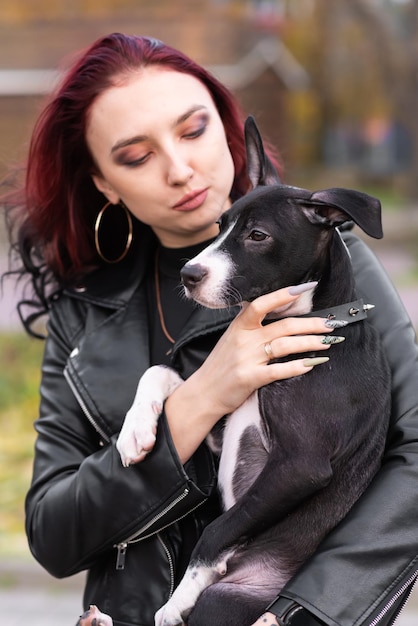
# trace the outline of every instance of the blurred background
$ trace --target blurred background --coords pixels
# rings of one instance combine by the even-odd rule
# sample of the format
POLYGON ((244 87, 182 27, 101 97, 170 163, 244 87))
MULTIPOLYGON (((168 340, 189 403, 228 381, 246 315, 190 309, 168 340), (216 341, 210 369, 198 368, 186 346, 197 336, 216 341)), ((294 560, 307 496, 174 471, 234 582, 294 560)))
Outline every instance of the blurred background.
MULTIPOLYGON (((336 186, 354 187, 380 197, 383 207, 384 240, 377 242, 368 240, 395 284, 414 324, 418 329, 418 0, 194 0, 0 0, 0 180, 25 154, 31 128, 45 97, 75 53, 103 34, 114 31, 154 36, 184 51, 213 72, 237 95, 245 111, 254 115, 264 135, 270 139, 283 157, 286 183, 314 189, 336 186)), ((23 530, 23 499, 30 480, 34 434, 32 425, 37 413, 39 376, 42 342, 27 338, 22 332, 14 308, 18 293, 14 281, 6 280, 0 295, 0 602, 3 623, 9 626, 27 624, 74 624, 81 609, 80 591, 81 577, 56 582, 41 571, 29 555, 23 530)), ((417 625, 418 605, 414 594, 398 624, 404 626, 417 625)), ((4 228, 0 222, 0 273, 7 268, 7 249, 4 228)))

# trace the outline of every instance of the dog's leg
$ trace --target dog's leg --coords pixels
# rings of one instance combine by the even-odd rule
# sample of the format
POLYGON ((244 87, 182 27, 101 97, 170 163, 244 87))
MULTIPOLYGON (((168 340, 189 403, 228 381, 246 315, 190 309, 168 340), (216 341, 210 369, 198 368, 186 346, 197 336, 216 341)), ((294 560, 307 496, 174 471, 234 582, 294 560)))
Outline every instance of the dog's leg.
POLYGON ((168 602, 159 609, 155 615, 155 626, 175 626, 183 624, 189 614, 195 605, 198 598, 205 589, 219 580, 226 574, 227 568, 227 561, 233 552, 229 554, 225 554, 225 559, 220 559, 214 567, 213 564, 207 566, 204 562, 195 562, 189 565, 181 582, 168 602))
POLYGON ((301 460, 298 455, 294 456, 286 449, 283 454, 279 446, 270 455, 266 465, 247 493, 228 510, 206 527, 193 552, 190 563, 182 580, 171 598, 156 614, 155 626, 175 626, 182 623, 192 609, 200 595, 207 587, 219 581, 227 572, 228 562, 234 555, 239 547, 244 545, 253 535, 265 531, 278 521, 288 515, 295 507, 328 484, 332 476, 332 470, 329 460, 329 451, 319 450, 318 446, 301 460))
POLYGON ((283 568, 273 549, 271 554, 268 547, 265 554, 266 546, 274 547, 268 539, 261 549, 253 544, 245 547, 245 552, 237 554, 228 564, 228 572, 223 576, 224 571, 214 575, 208 571, 208 581, 204 580, 203 570, 195 571, 196 575, 188 584, 187 591, 182 588, 182 597, 175 590, 176 605, 170 604, 156 614, 156 622, 157 626, 170 626, 181 624, 186 620, 189 626, 206 626, 214 624, 218 626, 243 626, 251 624, 261 615, 266 606, 268 606, 288 579, 282 572, 283 568), (192 607, 197 591, 200 595, 192 607), (198 581, 202 581, 204 588, 200 589, 198 581), (185 608, 180 610, 180 602, 185 608))
POLYGON ((183 382, 179 375, 173 370, 165 366, 153 366, 144 373, 139 382, 133 403, 127 414, 116 445, 122 460, 123 465, 127 467, 131 464, 141 462, 152 449, 155 443, 158 418, 161 413, 165 399, 183 382))

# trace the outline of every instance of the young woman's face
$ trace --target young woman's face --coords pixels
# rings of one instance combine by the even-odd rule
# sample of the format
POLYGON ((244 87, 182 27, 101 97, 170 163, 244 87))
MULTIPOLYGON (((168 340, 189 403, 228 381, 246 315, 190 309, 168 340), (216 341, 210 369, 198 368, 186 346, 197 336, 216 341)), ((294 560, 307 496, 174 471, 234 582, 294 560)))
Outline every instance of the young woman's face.
POLYGON ((229 196, 234 176, 234 167, 220 116, 206 87, 193 76, 154 66, 140 70, 116 86, 107 90, 96 99, 90 111, 86 139, 99 173, 92 177, 96 185, 114 205, 122 200, 134 215, 152 228, 164 246, 179 247, 201 242, 217 234, 216 221, 229 205, 229 196))

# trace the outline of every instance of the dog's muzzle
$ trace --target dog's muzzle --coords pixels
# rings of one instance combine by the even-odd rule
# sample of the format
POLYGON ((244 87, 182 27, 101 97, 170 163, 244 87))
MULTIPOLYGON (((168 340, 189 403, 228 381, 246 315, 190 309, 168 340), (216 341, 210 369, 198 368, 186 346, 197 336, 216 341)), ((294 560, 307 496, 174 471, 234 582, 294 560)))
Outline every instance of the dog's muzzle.
POLYGON ((199 285, 208 274, 208 270, 203 265, 199 264, 192 264, 190 265, 186 264, 181 270, 180 274, 183 285, 191 292, 199 285))
POLYGON ((229 300, 226 296, 229 291, 230 283, 230 279, 233 273, 233 267, 229 258, 227 255, 213 250, 208 254, 207 249, 194 259, 187 262, 181 270, 180 274, 181 280, 185 290, 186 297, 191 298, 200 304, 209 308, 222 308, 230 304, 229 300))

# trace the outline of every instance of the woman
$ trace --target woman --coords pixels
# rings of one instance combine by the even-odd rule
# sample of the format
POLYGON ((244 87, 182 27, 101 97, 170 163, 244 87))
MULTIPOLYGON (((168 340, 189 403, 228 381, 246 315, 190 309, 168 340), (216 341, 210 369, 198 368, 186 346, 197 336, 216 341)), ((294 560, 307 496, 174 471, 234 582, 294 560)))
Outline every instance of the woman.
MULTIPOLYGON (((241 114, 230 93, 203 69, 182 54, 153 39, 113 34, 94 43, 69 70, 36 124, 30 148, 24 189, 9 201, 10 213, 19 213, 19 248, 39 301, 49 314, 41 387, 41 404, 32 484, 26 500, 27 532, 33 556, 52 574, 61 578, 88 569, 84 606, 95 604, 113 617, 114 625, 152 625, 154 613, 167 599, 181 577, 201 529, 218 513, 215 462, 203 440, 222 416, 239 406, 255 389, 271 381, 307 373, 316 363, 294 358, 283 364, 269 364, 264 344, 270 343, 274 357, 330 348, 321 342, 328 329, 321 318, 287 319, 263 327, 261 321, 269 311, 298 297, 298 289, 283 290, 258 299, 237 316, 231 310, 213 311, 197 308, 181 297, 178 287, 178 269, 217 235, 216 220, 234 199, 248 191, 241 114), (186 381, 166 401, 154 449, 140 464, 123 469, 115 444, 123 419, 132 401, 139 377, 152 363, 171 363, 186 381)), ((389 624, 416 575, 418 504, 418 380, 413 329, 393 289, 370 251, 351 233, 344 234, 352 255, 358 290, 377 306, 373 320, 381 332, 393 372, 393 420, 385 462, 371 489, 257 622, 306 626, 368 624, 380 614, 377 624, 389 624)), ((27 328, 37 315, 24 317, 27 328)))

